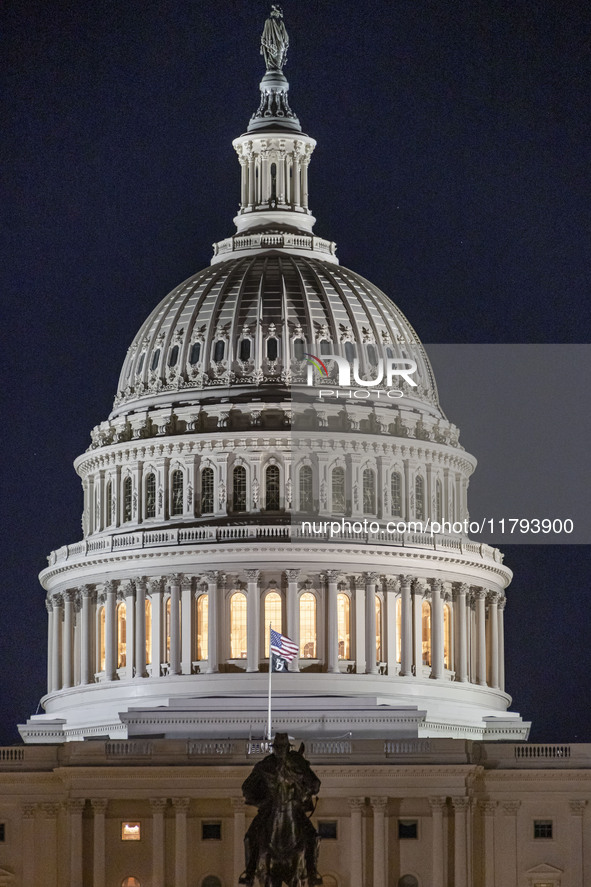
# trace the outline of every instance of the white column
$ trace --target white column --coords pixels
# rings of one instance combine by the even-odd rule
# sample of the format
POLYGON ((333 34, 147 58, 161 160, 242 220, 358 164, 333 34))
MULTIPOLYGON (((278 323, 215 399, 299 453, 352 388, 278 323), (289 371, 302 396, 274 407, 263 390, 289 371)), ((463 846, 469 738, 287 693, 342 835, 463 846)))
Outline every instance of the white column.
POLYGON ((362 578, 358 576, 355 579, 355 590, 354 607, 355 631, 356 674, 360 674, 365 673, 366 665, 366 649, 365 644, 366 640, 365 623, 365 589, 362 578))
POLYGON ((239 159, 241 170, 241 207, 243 208, 247 205, 248 197, 248 161, 243 155, 239 159))
POLYGON ((165 887, 164 821, 164 815, 167 803, 167 800, 163 798, 150 798, 150 804, 152 815, 152 880, 151 887, 165 887))
POLYGON ((175 810, 175 887, 187 887, 187 814, 189 807, 190 799, 185 797, 172 798, 172 803, 175 810))
POLYGON ((278 203, 283 204, 285 203, 285 151, 281 149, 276 164, 276 179, 277 183, 276 188, 276 194, 278 203))
POLYGON ((396 674, 397 652, 397 596, 400 591, 400 583, 398 579, 390 578, 386 580, 384 625, 385 633, 385 656, 381 657, 387 662, 387 671, 390 676, 396 674))
POLYGON ((53 685, 52 689, 57 692, 61 687, 61 645, 63 602, 63 597, 60 595, 54 595, 52 599, 53 611, 53 627, 52 654, 52 671, 53 685))
POLYGON ((162 658, 162 599, 163 591, 161 579, 155 579, 150 582, 152 629, 152 654, 151 677, 159 677, 161 668, 162 658))
POLYGON ((260 576, 260 570, 255 569, 246 570, 247 584, 247 672, 259 672, 260 642, 260 598, 258 581, 260 576))
POLYGON ((432 812, 432 868, 431 887, 445 887, 444 874, 444 846, 443 823, 443 816, 446 803, 446 798, 443 796, 429 797, 429 802, 432 812))
POLYGON ((412 583, 413 615, 413 627, 414 669, 416 677, 422 677, 422 615, 423 589, 419 580, 415 579, 412 583))
POLYGON ((105 880, 105 867, 106 857, 105 834, 105 814, 108 802, 106 799, 96 799, 90 799, 94 814, 93 831, 93 887, 106 887, 105 880))
POLYGON ((292 171, 293 199, 292 201, 295 206, 299 206, 301 202, 301 189, 300 184, 301 180, 300 165, 300 157, 296 154, 294 157, 292 171))
POLYGON ((193 610, 192 579, 190 576, 184 575, 181 582, 181 594, 182 598, 181 603, 181 672, 186 675, 190 675, 192 671, 193 631, 193 610))
POLYGON ((495 812, 497 805, 497 801, 481 801, 480 805, 483 815, 484 847, 483 861, 484 877, 483 887, 495 887, 495 812))
POLYGON ((255 169, 255 155, 251 152, 248 157, 248 204, 251 208, 255 205, 256 197, 255 186, 256 182, 255 169))
MULTIPOLYGON (((287 569, 286 576, 288 581, 287 588, 286 610, 287 624, 287 635, 297 646, 299 651, 300 634, 299 629, 298 596, 298 582, 300 575, 300 569, 287 569)), ((292 672, 299 672, 299 656, 297 656, 288 664, 288 670, 292 672)))
POLYGON ((480 685, 486 685, 486 640, 485 617, 485 607, 486 593, 484 589, 476 589, 473 593, 475 603, 476 625, 476 637, 477 641, 476 652, 476 682, 480 685))
POLYGON ((70 837, 70 887, 80 887, 83 882, 83 845, 82 816, 85 805, 85 799, 75 798, 77 799, 69 799, 67 803, 70 837))
POLYGON ((350 810, 350 858, 349 863, 351 887, 363 887, 363 847, 362 816, 365 803, 365 798, 361 797, 354 797, 348 799, 350 810))
POLYGON ((468 887, 467 874, 467 812, 469 808, 469 799, 466 797, 452 797, 452 802, 454 809, 455 822, 454 823, 454 887, 468 887))
POLYGON ((233 879, 232 883, 237 885, 239 877, 245 868, 245 862, 244 839, 246 829, 245 822, 245 801, 243 797, 233 797, 231 802, 234 813, 233 844, 233 879))
POLYGON ((80 587, 81 603, 81 611, 80 615, 81 623, 80 650, 80 681, 82 685, 90 684, 94 669, 91 668, 90 656, 91 650, 91 633, 92 627, 91 612, 92 600, 94 596, 94 592, 89 585, 84 585, 80 587))
POLYGON ((490 686, 496 689, 499 689, 499 667, 498 618, 498 609, 499 593, 493 591, 488 594, 489 623, 490 643, 490 686))
POLYGON ((365 584, 365 608, 366 618, 365 622, 366 634, 366 673, 371 674, 378 674, 376 643, 376 584, 378 580, 378 573, 368 572, 364 574, 365 584))
POLYGON ((302 178, 301 191, 301 204, 303 208, 308 209, 308 174, 309 158, 305 156, 302 160, 301 174, 302 178))
POLYGON ((583 820, 585 808, 587 801, 582 799, 569 800, 569 806, 572 817, 569 830, 570 834, 571 883, 585 887, 584 844, 584 839, 583 820))
POLYGON ((385 812, 388 800, 387 797, 371 797, 370 800, 372 806, 374 823, 373 838, 373 887, 386 887, 386 855, 385 851, 386 845, 385 834, 385 812))
POLYGON ((401 577, 401 667, 400 671, 401 675, 406 676, 412 675, 412 612, 411 589, 412 577, 408 575, 401 577))
POLYGON ((50 599, 46 599, 45 602, 46 608, 48 615, 48 644, 47 667, 47 692, 50 693, 54 689, 53 668, 53 640, 54 628, 53 630, 54 620, 53 605, 50 599))
POLYGON ((117 590, 114 581, 107 581, 104 586, 106 598, 105 603, 105 680, 110 681, 117 679, 117 666, 116 643, 117 637, 116 614, 117 590))
POLYGON ((499 671, 499 687, 503 692, 505 689, 505 671, 504 648, 504 611, 506 604, 506 599, 503 595, 499 601, 497 610, 498 624, 498 649, 499 671))
POLYGON ((466 597, 469 590, 469 586, 463 582, 454 592, 454 596, 456 623, 457 627, 456 660, 456 680, 460 682, 468 682, 467 643, 467 608, 466 597))
POLYGON ((219 609, 218 604, 218 571, 209 571, 205 576, 207 583, 208 593, 208 662, 207 673, 217 673, 219 669, 218 636, 219 627, 218 626, 219 618, 218 613, 219 609))
POLYGON ((125 612, 126 618, 126 679, 131 680, 134 675, 135 653, 135 587, 132 582, 127 582, 124 587, 125 600, 126 608, 125 612))
POLYGON ((64 614, 63 637, 63 672, 62 687, 67 688, 71 687, 73 682, 73 626, 75 595, 75 591, 69 590, 64 593, 64 614))
POLYGON ((180 673, 180 574, 170 574, 168 580, 170 595, 170 674, 175 675, 180 673))
POLYGON ((135 606, 135 678, 144 678, 147 676, 146 667, 146 622, 145 613, 146 609, 145 605, 146 597, 146 578, 139 576, 134 581, 136 591, 135 606))
POLYGON ((444 654, 443 631, 444 627, 443 606, 442 598, 443 584, 441 580, 435 580, 432 585, 431 630, 432 643, 431 656, 431 677, 435 679, 441 679, 444 674, 444 654))
POLYGON ((339 572, 338 570, 328 570, 326 574, 328 588, 327 589, 327 669, 329 673, 335 674, 339 673, 338 653, 338 626, 337 603, 337 583, 339 572))

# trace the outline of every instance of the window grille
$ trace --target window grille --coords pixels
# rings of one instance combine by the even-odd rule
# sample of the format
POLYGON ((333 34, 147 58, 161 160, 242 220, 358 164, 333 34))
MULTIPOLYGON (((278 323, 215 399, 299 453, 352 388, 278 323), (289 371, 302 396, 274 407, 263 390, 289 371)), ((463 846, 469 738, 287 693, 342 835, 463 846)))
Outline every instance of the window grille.
POLYGON ((302 466, 299 473, 299 503, 300 511, 309 512, 313 510, 313 475, 311 466, 302 466))
POLYGON ((171 515, 183 515, 183 489, 184 485, 183 472, 179 469, 172 472, 171 481, 171 515))
POLYGON ((123 492, 123 522, 130 522, 132 519, 132 480, 130 476, 124 479, 123 492))
POLYGON ((236 512, 241 512, 246 511, 246 470, 244 466, 238 466, 234 468, 233 475, 233 510, 236 512))
POLYGON ((333 468, 332 475, 332 512, 339 514, 344 514, 346 505, 345 492, 345 471, 342 467, 333 468))
POLYGON ((391 479, 391 512, 392 516, 402 516, 402 480, 399 472, 393 472, 391 479))
POLYGON ((376 491, 375 472, 371 469, 365 469, 363 473, 363 510, 365 514, 376 514, 376 491))
POLYGON ((149 473, 146 479, 146 504, 145 509, 146 518, 154 518, 156 515, 156 479, 154 473, 149 473))
POLYGON ((267 466, 265 477, 265 499, 267 511, 276 511, 280 509, 280 474, 279 467, 275 465, 267 466))
POLYGON ((212 468, 207 467, 202 470, 201 477, 201 513, 206 514, 213 513, 214 509, 214 473, 212 468))
POLYGON ((424 520, 425 514, 424 487, 424 480, 422 476, 418 475, 415 480, 415 515, 418 520, 424 520))

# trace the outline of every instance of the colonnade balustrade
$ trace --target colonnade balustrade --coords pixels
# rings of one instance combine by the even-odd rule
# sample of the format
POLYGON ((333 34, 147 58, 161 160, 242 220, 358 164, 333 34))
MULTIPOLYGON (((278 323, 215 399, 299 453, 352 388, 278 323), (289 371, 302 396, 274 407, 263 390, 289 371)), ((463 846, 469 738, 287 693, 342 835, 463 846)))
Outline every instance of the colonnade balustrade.
POLYGON ((293 673, 312 665, 330 674, 360 673, 409 679, 420 678, 472 683, 504 691, 504 593, 459 582, 410 576, 388 577, 373 571, 350 576, 334 568, 309 578, 299 569, 287 569, 280 579, 269 580, 259 569, 250 569, 235 578, 214 570, 198 576, 172 574, 166 577, 140 577, 64 590, 46 598, 49 622, 48 693, 101 681, 127 680, 217 672, 225 662, 255 673, 268 661, 265 642, 269 619, 268 602, 274 597, 273 626, 296 642, 300 654, 288 666, 293 673))

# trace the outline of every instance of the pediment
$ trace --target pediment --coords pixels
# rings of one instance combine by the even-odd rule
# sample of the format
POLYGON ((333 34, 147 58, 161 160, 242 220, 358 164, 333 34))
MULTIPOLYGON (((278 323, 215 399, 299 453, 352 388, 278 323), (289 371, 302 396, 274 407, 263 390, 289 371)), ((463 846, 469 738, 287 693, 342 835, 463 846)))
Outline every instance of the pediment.
POLYGON ((528 875, 562 875, 564 871, 546 863, 542 863, 530 869, 525 873, 528 875))

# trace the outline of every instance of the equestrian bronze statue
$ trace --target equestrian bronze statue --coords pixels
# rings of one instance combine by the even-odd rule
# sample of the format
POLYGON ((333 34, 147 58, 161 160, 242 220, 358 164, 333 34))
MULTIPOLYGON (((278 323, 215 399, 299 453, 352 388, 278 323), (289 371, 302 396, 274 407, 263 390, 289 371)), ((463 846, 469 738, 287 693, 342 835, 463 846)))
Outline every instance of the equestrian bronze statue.
POLYGON ((242 791, 247 804, 258 807, 258 812, 244 837, 246 868, 238 883, 253 887, 256 876, 261 887, 314 887, 323 883, 317 869, 319 837, 309 818, 315 808, 315 800, 321 784, 303 754, 303 744, 298 751, 291 750, 288 734, 277 733, 273 743, 273 753, 257 763, 243 784, 242 791))

